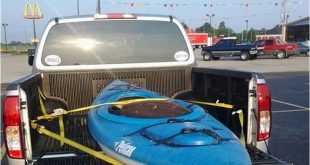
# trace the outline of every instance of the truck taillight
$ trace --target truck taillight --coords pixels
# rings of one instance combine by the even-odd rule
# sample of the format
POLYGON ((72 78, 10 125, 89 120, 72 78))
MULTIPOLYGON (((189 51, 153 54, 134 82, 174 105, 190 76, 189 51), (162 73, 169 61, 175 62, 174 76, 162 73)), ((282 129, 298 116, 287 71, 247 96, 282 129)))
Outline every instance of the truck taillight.
POLYGON ((257 139, 258 141, 262 141, 267 139, 270 137, 271 125, 271 95, 268 86, 265 84, 258 84, 257 87, 257 92, 258 106, 258 110, 257 125, 258 123, 257 139))
POLYGON ((19 159, 23 158, 22 146, 21 139, 21 124, 19 108, 19 97, 15 96, 8 96, 4 99, 3 110, 3 114, 4 132, 4 136, 6 144, 8 156, 12 158, 19 158, 19 159))

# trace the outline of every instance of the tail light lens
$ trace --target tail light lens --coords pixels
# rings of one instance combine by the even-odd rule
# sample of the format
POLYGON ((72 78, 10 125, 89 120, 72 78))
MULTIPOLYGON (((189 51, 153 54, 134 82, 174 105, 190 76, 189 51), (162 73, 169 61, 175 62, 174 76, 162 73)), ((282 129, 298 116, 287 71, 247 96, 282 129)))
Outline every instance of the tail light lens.
POLYGON ((21 124, 19 109, 19 97, 15 96, 7 96, 4 100, 3 118, 4 128, 4 135, 7 149, 7 153, 9 157, 14 158, 23 158, 22 146, 21 139, 21 131, 20 122, 21 124))
POLYGON ((95 14, 95 18, 98 19, 136 19, 136 16, 132 14, 116 13, 110 13, 106 14, 95 14))
POLYGON ((265 84, 258 84, 257 86, 257 90, 258 108, 258 121, 257 119, 258 125, 257 141, 262 141, 267 139, 270 137, 271 125, 271 95, 268 86, 265 84))

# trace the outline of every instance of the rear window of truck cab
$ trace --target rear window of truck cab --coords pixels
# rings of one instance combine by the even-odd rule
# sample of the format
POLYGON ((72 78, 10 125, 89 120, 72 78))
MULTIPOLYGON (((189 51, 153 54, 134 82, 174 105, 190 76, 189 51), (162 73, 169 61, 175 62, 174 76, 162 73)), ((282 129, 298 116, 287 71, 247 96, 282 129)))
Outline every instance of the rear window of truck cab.
POLYGON ((63 23, 54 25, 49 31, 43 47, 41 62, 44 66, 62 65, 60 66, 75 65, 88 65, 111 64, 138 63, 170 62, 185 61, 189 59, 189 51, 183 35, 178 26, 174 23, 163 21, 122 20, 120 21, 88 21, 63 23))

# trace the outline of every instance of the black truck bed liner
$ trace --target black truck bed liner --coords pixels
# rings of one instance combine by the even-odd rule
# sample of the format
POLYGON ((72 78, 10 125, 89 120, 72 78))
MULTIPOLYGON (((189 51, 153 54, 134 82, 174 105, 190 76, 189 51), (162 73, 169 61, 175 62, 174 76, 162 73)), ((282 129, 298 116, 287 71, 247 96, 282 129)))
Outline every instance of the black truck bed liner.
MULTIPOLYGON (((46 136, 40 135, 40 138, 38 138, 37 142, 33 147, 34 153, 42 153, 39 155, 34 155, 34 158, 37 160, 35 164, 38 165, 79 165, 79 164, 83 165, 87 164, 96 165, 107 164, 107 163, 97 159, 67 145, 61 147, 59 142, 53 139, 46 136), (64 154, 70 155, 72 156, 67 156, 63 157, 64 154), (42 155, 49 155, 49 158, 42 155)), ((66 118, 65 123, 65 133, 71 132, 65 136, 79 143, 87 146, 92 148, 96 150, 100 150, 99 146, 93 139, 89 133, 87 129, 87 121, 86 115, 81 114, 79 115, 73 115, 66 118)), ((279 160, 271 155, 265 153, 254 148, 249 149, 252 160, 253 165, 291 165, 286 163, 279 160)))
MULTIPOLYGON (((54 164, 60 165, 64 164, 65 165, 90 164, 95 165, 104 164, 108 164, 102 161, 84 153, 65 144, 65 145, 61 147, 59 141, 53 139, 47 136, 39 135, 40 136, 37 141, 33 147, 34 158, 37 160, 35 164, 40 165, 56 165, 54 164), (67 154, 72 156, 62 156, 67 154), (43 155, 50 155, 47 157, 43 155)), ((77 115, 68 116, 65 120, 65 137, 96 150, 99 151, 100 149, 99 145, 95 142, 89 133, 87 127, 86 114, 81 114, 77 115)))

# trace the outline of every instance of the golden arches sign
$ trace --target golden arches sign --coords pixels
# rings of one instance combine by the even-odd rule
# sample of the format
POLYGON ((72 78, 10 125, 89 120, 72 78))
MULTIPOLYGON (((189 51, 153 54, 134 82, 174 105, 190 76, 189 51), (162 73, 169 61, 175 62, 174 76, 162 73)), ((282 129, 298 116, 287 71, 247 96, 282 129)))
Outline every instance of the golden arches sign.
POLYGON ((29 0, 26 0, 25 6, 24 9, 24 18, 27 19, 42 19, 43 17, 43 15, 39 6, 37 2, 36 1, 32 4, 30 4, 29 0))

